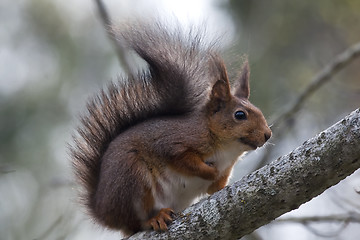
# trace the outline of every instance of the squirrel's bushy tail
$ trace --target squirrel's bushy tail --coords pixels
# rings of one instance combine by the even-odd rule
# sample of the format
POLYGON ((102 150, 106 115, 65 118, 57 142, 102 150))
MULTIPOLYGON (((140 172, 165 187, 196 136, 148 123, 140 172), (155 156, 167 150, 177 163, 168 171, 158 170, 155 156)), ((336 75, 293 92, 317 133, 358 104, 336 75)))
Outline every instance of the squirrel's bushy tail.
POLYGON ((137 22, 130 25, 123 25, 116 32, 119 41, 126 46, 133 50, 148 63, 149 70, 127 79, 123 79, 117 83, 111 83, 107 89, 102 91, 87 104, 88 113, 81 118, 81 125, 77 130, 71 150, 72 161, 77 179, 84 189, 82 197, 90 212, 94 217, 94 198, 99 178, 101 159, 109 144, 115 137, 125 130, 138 123, 151 118, 168 115, 186 114, 197 110, 206 100, 210 84, 218 80, 225 71, 221 60, 214 51, 213 44, 204 44, 201 32, 192 30, 186 32, 179 27, 175 27, 175 30, 169 31, 170 26, 165 26, 157 22, 146 23, 142 22, 137 22))

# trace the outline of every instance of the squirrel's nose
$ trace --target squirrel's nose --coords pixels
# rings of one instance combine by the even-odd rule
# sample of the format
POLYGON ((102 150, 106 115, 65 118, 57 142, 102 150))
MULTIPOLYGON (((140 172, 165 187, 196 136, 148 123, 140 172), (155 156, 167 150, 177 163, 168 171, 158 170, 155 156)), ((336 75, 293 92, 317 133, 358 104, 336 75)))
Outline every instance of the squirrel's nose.
POLYGON ((269 132, 264 134, 265 139, 265 143, 271 136, 271 131, 269 132))

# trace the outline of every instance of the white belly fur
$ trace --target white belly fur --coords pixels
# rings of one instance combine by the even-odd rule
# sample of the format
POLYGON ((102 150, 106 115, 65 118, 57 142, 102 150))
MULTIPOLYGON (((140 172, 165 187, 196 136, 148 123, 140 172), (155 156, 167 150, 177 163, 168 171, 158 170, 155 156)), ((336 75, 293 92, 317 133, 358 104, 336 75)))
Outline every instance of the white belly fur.
MULTIPOLYGON (((162 188, 162 193, 153 192, 155 203, 155 209, 159 210, 162 208, 172 208, 176 212, 181 211, 192 204, 196 200, 206 194, 208 188, 212 182, 198 177, 191 177, 183 175, 172 170, 168 169, 163 179, 158 179, 158 182, 162 188)), ((205 161, 213 164, 219 171, 219 177, 223 174, 225 170, 233 164, 244 151, 240 148, 239 144, 234 144, 220 151, 219 151, 211 157, 205 160, 205 161)))

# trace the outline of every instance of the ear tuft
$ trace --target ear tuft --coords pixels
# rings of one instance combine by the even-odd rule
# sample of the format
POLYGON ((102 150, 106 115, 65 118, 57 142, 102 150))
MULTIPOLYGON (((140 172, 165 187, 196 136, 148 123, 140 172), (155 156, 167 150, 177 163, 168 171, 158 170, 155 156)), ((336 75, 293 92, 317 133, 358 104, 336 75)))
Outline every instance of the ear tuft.
POLYGON ((240 98, 244 98, 248 99, 250 95, 250 84, 249 86, 250 70, 248 60, 246 60, 243 65, 240 77, 239 82, 235 90, 235 96, 240 98))
POLYGON ((231 98, 230 88, 228 82, 227 82, 223 80, 218 80, 213 86, 211 94, 211 100, 213 100, 225 102, 229 101, 231 98))

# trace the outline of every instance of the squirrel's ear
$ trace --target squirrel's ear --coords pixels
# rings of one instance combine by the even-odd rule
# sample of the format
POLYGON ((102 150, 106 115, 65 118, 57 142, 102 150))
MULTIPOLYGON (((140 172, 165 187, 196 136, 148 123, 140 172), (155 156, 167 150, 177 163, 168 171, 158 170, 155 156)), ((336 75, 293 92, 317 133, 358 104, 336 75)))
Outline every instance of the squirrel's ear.
POLYGON ((231 98, 230 88, 228 82, 227 82, 223 80, 219 80, 213 85, 211 95, 211 101, 217 101, 226 102, 230 100, 231 98))
POLYGON ((243 65, 240 77, 239 82, 235 90, 235 96, 240 98, 244 98, 248 99, 250 95, 250 88, 249 83, 250 73, 249 64, 247 59, 243 65))

